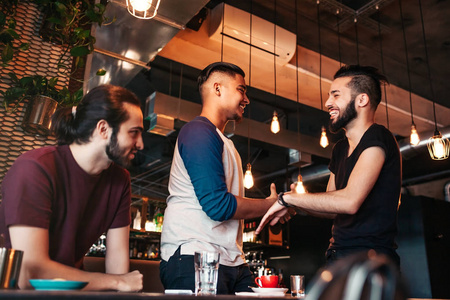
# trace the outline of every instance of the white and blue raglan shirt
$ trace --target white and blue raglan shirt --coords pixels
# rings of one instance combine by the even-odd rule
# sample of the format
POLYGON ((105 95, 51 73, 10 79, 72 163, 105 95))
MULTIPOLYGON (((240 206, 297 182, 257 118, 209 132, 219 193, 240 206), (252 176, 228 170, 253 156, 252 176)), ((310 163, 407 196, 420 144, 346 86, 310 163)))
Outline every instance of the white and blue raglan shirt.
POLYGON ((231 220, 237 208, 237 201, 234 195, 244 196, 242 163, 239 155, 232 141, 223 135, 207 118, 200 116, 183 126, 178 136, 171 168, 169 183, 169 195, 165 211, 163 229, 161 239, 161 258, 168 261, 181 244, 181 254, 193 255, 197 251, 216 251, 220 253, 220 264, 230 266, 237 266, 245 263, 242 247, 243 220, 231 220))

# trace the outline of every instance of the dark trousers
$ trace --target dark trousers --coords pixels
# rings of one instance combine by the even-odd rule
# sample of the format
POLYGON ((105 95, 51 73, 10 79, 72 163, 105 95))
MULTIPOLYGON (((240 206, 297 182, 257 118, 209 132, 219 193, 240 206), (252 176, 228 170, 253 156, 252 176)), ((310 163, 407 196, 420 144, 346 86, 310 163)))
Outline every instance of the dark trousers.
MULTIPOLYGON (((180 255, 180 248, 175 252, 168 261, 161 260, 160 267, 160 275, 161 281, 165 289, 182 289, 195 291, 195 280, 194 255, 180 255)), ((247 264, 245 264, 234 267, 219 265, 217 289, 217 294, 234 294, 235 292, 252 291, 249 287, 254 285, 254 278, 247 264)))

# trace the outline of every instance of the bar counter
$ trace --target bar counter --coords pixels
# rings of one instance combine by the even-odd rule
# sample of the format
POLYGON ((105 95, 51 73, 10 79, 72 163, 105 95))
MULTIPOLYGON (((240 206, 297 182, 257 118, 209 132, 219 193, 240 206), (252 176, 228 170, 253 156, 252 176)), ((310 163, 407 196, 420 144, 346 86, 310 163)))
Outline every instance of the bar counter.
POLYGON ((100 292, 78 291, 46 291, 24 290, 0 290, 0 299, 4 300, 11 299, 40 299, 44 300, 51 299, 69 299, 92 300, 98 300, 102 299, 113 300, 135 300, 152 299, 175 300, 191 299, 196 298, 204 300, 208 299, 229 300, 246 300, 258 298, 267 299, 303 299, 301 298, 294 298, 288 293, 283 297, 277 297, 263 296, 265 297, 251 296, 221 295, 209 296, 180 295, 174 294, 148 293, 136 293, 114 292, 100 292))
MULTIPOLYGON (((201 300, 213 299, 222 300, 238 300, 263 299, 268 300, 291 299, 305 299, 303 298, 293 298, 288 291, 284 297, 258 296, 244 296, 226 295, 204 296, 184 295, 153 293, 136 293, 112 292, 99 292, 77 291, 46 291, 24 290, 0 290, 0 299, 4 300, 13 299, 64 299, 97 300, 103 299, 112 300, 140 300, 147 299, 180 300, 187 300, 197 298, 201 300)), ((432 299, 416 298, 408 298, 408 300, 432 300, 432 299)), ((433 299, 434 300, 450 300, 448 299, 433 299)))

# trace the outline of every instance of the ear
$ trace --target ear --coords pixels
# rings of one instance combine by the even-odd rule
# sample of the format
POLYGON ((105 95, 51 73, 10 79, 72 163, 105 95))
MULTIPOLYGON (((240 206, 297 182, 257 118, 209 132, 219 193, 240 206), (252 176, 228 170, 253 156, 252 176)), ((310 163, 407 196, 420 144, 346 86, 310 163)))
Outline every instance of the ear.
POLYGON ((221 95, 221 84, 219 83, 215 83, 213 84, 214 92, 217 96, 219 96, 221 95))
POLYGON ((96 128, 96 130, 98 134, 101 138, 106 140, 109 139, 110 136, 112 132, 112 129, 106 121, 102 119, 103 120, 98 121, 96 128))
POLYGON ((370 101, 369 96, 365 93, 361 93, 363 94, 359 94, 356 98, 356 103, 359 107, 363 107, 370 106, 370 101))

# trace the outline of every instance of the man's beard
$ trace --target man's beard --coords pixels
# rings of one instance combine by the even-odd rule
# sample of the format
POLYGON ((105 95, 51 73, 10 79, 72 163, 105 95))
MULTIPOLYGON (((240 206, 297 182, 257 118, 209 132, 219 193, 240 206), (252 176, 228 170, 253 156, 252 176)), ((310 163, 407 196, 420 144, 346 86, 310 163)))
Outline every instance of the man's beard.
POLYGON ((343 113, 338 117, 339 118, 334 120, 332 119, 329 120, 329 128, 332 133, 336 133, 341 129, 346 127, 350 121, 351 121, 357 117, 357 114, 355 106, 355 98, 357 97, 352 95, 352 99, 346 107, 343 113))
POLYGON ((110 160, 119 165, 125 168, 129 166, 130 165, 130 161, 128 158, 124 149, 121 149, 117 139, 117 135, 114 131, 111 137, 110 141, 111 142, 107 145, 105 150, 107 155, 110 160))

